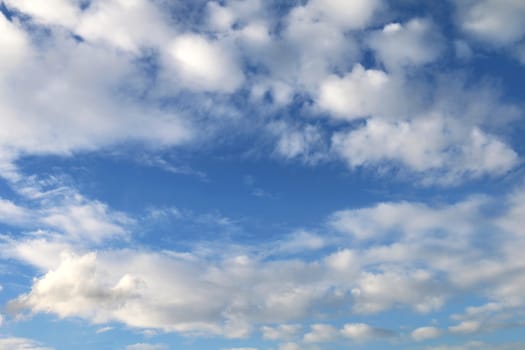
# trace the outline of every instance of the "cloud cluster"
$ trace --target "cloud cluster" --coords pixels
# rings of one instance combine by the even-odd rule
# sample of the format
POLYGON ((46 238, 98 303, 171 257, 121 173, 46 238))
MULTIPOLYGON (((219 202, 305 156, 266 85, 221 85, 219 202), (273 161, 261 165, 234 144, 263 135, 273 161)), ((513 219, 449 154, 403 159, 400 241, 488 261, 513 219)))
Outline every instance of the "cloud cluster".
MULTIPOLYGON (((196 252, 156 252, 139 249, 122 249, 100 250, 96 253, 66 245, 62 254, 57 253, 56 243, 28 237, 25 241, 12 241, 2 249, 11 252, 11 256, 33 264, 44 272, 43 276, 35 280, 31 290, 10 303, 11 312, 20 312, 25 309, 35 312, 53 313, 61 317, 80 317, 98 324, 119 321, 131 327, 179 332, 187 334, 219 334, 229 337, 244 337, 252 333, 255 325, 263 325, 262 332, 265 339, 287 340, 296 338, 302 327, 293 323, 319 314, 332 315, 372 314, 395 308, 411 309, 423 314, 438 310, 449 300, 463 293, 474 293, 492 302, 485 307, 467 310, 465 315, 454 318, 461 323, 450 323, 450 333, 477 332, 488 319, 490 327, 504 327, 505 318, 497 323, 486 315, 503 314, 509 310, 522 310, 525 304, 521 291, 525 282, 522 277, 525 266, 519 257, 525 241, 519 225, 501 225, 510 222, 523 210, 523 188, 504 198, 474 197, 455 204, 434 207, 419 203, 383 203, 374 207, 342 211, 334 214, 329 220, 335 228, 359 240, 371 242, 363 245, 353 243, 352 239, 338 238, 337 243, 348 247, 310 261, 275 257, 269 260, 245 254, 201 255, 196 252), (50 260, 33 258, 21 252, 43 247, 61 257, 50 266, 50 260), (496 216, 486 217, 485 208, 492 205, 499 200, 505 210, 496 216), (483 236, 485 245, 474 244, 483 236), (275 328, 266 324, 283 324, 275 328)), ((315 343, 341 336, 358 341, 388 338, 393 332, 363 324, 348 324, 340 331, 328 325, 313 325, 304 336, 304 342, 315 343)), ((413 330, 412 338, 419 341, 435 338, 443 332, 434 328, 423 327, 413 330)))
MULTIPOLYGON (((1 14, 3 54, 0 70, 0 95, 3 130, 0 134, 0 148, 5 163, 13 162, 22 154, 69 154, 80 151, 95 151, 108 146, 138 142, 157 148, 213 140, 212 133, 232 128, 254 133, 250 126, 263 124, 274 143, 275 154, 286 159, 296 159, 309 164, 338 159, 348 164, 350 169, 397 167, 422 179, 423 184, 454 184, 473 178, 502 175, 517 166, 517 155, 505 138, 495 133, 499 125, 485 123, 487 114, 497 114, 502 123, 513 112, 495 97, 486 98, 484 89, 464 86, 450 90, 441 88, 439 73, 430 73, 436 78, 427 80, 425 67, 439 60, 447 50, 445 37, 438 25, 428 18, 413 18, 401 22, 381 23, 383 29, 368 29, 377 25, 387 5, 382 1, 353 1, 351 6, 339 0, 313 0, 275 14, 260 1, 207 2, 200 10, 200 23, 171 16, 168 5, 144 0, 93 1, 88 4, 70 0, 54 0, 54 10, 31 2, 9 0, 4 2, 13 15, 11 19, 1 14), (336 128, 318 127, 300 116, 291 121, 278 117, 281 110, 293 105, 300 101, 300 112, 320 119, 327 116, 339 122, 336 128), (257 116, 258 123, 233 123, 255 112, 232 101, 245 99, 272 112, 257 116), (367 51, 371 50, 376 66, 360 63, 367 51), (435 91, 446 96, 428 96, 435 91), (166 100, 184 102, 166 105, 166 100), (355 121, 363 122, 356 129, 355 121)), ((462 2, 457 4, 459 24, 469 33, 500 33, 505 42, 517 42, 523 33, 517 17, 523 7, 509 0, 503 5, 489 0, 478 3, 462 2), (496 14, 485 19, 490 9, 496 14), (512 23, 503 29, 498 23, 512 23)), ((173 3, 172 13, 180 9, 173 3)))
MULTIPOLYGON (((509 194, 472 196, 451 204, 408 201, 382 202, 363 208, 341 209, 331 214, 319 228, 294 230, 289 236, 251 246, 219 244, 212 251, 193 245, 186 251, 156 250, 138 245, 131 233, 141 221, 80 193, 60 179, 25 175, 16 165, 23 156, 59 155, 66 156, 135 144, 147 147, 154 156, 143 162, 176 173, 199 173, 187 168, 177 169, 155 153, 161 149, 201 143, 220 154, 220 143, 249 139, 266 155, 315 166, 339 160, 350 170, 399 175, 426 186, 449 186, 472 180, 501 178, 519 166, 522 154, 512 138, 512 123, 522 120, 522 109, 507 102, 497 84, 459 69, 444 69, 453 49, 465 60, 483 45, 510 53, 525 63, 525 7, 520 0, 453 1, 457 33, 431 18, 388 15, 389 2, 381 0, 315 0, 291 2, 277 9, 260 0, 178 2, 139 0, 50 0, 45 3, 26 0, 3 0, 0 21, 0 174, 14 193, 11 198, 0 198, 0 222, 18 234, 0 236, 0 257, 32 266, 39 271, 30 288, 9 303, 9 310, 16 315, 46 313, 62 318, 79 318, 95 324, 120 323, 131 328, 150 329, 192 335, 214 335, 242 339, 256 332, 265 340, 279 343, 282 350, 313 348, 322 343, 401 339, 423 343, 449 335, 470 335, 513 326, 525 311, 525 263, 521 256, 524 248, 525 188, 519 187, 509 194), (467 293, 482 301, 451 317, 448 324, 429 326, 429 322, 402 330, 348 320, 397 309, 427 315, 467 293)), ((231 228, 236 225, 226 216, 187 213, 172 209, 150 210, 148 221, 167 215, 231 228)), ((0 338, 0 348, 45 350, 35 342, 17 338, 0 338)), ((163 344, 136 343, 126 349, 165 349, 163 344)), ((488 344, 470 343, 456 349, 486 349, 488 344)), ((259 196, 268 196, 249 179, 245 184, 259 196)))

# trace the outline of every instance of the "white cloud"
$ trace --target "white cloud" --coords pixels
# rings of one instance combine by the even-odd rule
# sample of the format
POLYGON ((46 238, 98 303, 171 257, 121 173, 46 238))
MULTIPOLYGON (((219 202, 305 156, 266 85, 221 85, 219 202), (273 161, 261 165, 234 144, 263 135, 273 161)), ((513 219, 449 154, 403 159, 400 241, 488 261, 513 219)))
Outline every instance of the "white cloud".
POLYGON ((133 221, 123 214, 110 214, 106 205, 96 201, 89 203, 73 203, 58 207, 53 207, 47 210, 41 219, 41 222, 49 226, 67 234, 74 238, 80 238, 99 242, 104 238, 116 235, 122 235, 126 233, 125 226, 133 221))
POLYGON ((354 304, 353 309, 355 313, 364 314, 368 314, 377 313, 394 307, 397 305, 408 305, 417 312, 424 313, 428 313, 439 309, 444 305, 447 294, 447 286, 441 284, 436 281, 436 277, 431 271, 414 269, 402 272, 387 270, 381 273, 363 272, 360 277, 356 287, 352 289, 351 293, 354 298, 354 304))
POLYGON ((367 324, 361 323, 348 323, 350 324, 345 324, 341 332, 343 336, 359 342, 372 340, 376 340, 387 337, 391 336, 391 333, 385 330, 381 329, 375 328, 367 324))
POLYGON ((233 92, 241 86, 244 80, 244 74, 238 63, 227 47, 223 47, 218 41, 209 40, 202 36, 197 34, 185 34, 177 37, 173 42, 168 50, 171 59, 181 79, 181 83, 188 88, 196 90, 227 92, 233 92))
POLYGON ((277 137, 277 142, 275 150, 278 155, 286 159, 292 159, 296 158, 301 160, 308 164, 314 164, 326 157, 323 151, 323 147, 324 139, 322 131, 317 127, 313 125, 307 125, 300 127, 296 127, 285 122, 281 121, 269 124, 268 128, 271 133, 277 137))
POLYGON ((31 16, 34 21, 40 24, 56 26, 62 26, 92 43, 106 43, 119 49, 128 51, 138 54, 140 49, 149 46, 162 46, 168 40, 172 33, 168 25, 168 19, 152 2, 145 0, 99 0, 91 1, 86 9, 81 9, 82 2, 78 0, 52 0, 44 6, 40 3, 26 0, 18 1, 6 0, 8 6, 31 16))
POLYGON ((31 16, 36 21, 48 25, 60 25, 68 27, 74 26, 77 21, 80 14, 79 1, 63 0, 54 0, 46 1, 46 3, 29 0, 5 0, 6 5, 12 8, 14 8, 31 16))
POLYGON ((430 63, 436 60, 443 50, 443 40, 431 21, 424 19, 415 18, 404 24, 396 23, 391 23, 387 25, 381 30, 373 32, 368 39, 368 43, 375 52, 379 60, 390 70, 395 70, 401 68, 409 68, 430 63))
POLYGON ((34 54, 26 63, 16 69, 9 71, 8 77, 0 81, 1 120, 3 127, 0 133, 0 149, 10 150, 15 156, 21 153, 30 154, 58 154, 62 155, 81 150, 92 150, 130 140, 148 143, 156 147, 163 147, 187 142, 191 136, 188 122, 171 112, 164 111, 152 104, 135 101, 116 92, 124 81, 131 75, 140 73, 127 57, 110 50, 101 49, 84 43, 77 43, 70 39, 57 38, 50 38, 51 48, 34 54))
MULTIPOLYGON (((264 339, 290 341, 297 337, 302 320, 333 315, 334 310, 347 309, 350 314, 370 314, 388 310, 409 308, 421 313, 427 313, 441 308, 447 300, 459 294, 469 293, 508 305, 502 308, 486 307, 487 312, 502 315, 512 309, 521 310, 525 304, 522 293, 525 282, 516 276, 519 271, 525 271, 520 255, 525 246, 521 233, 498 233, 496 242, 487 232, 487 228, 496 229, 499 222, 520 205, 515 199, 522 190, 518 190, 497 203, 504 203, 503 212, 494 217, 485 217, 485 207, 494 204, 495 199, 476 197, 451 205, 434 206, 405 202, 380 204, 376 206, 338 213, 335 217, 346 216, 352 227, 365 228, 381 239, 365 245, 339 239, 338 246, 353 246, 352 250, 342 249, 309 262, 276 256, 266 260, 236 253, 232 249, 217 248, 218 254, 173 251, 153 252, 142 249, 98 249, 97 254, 87 252, 89 248, 65 244, 45 238, 12 240, 1 247, 11 257, 37 266, 44 274, 34 281, 32 290, 9 303, 12 311, 28 310, 55 314, 61 317, 80 317, 94 323, 120 322, 132 328, 153 329, 186 334, 212 334, 230 337, 246 337, 254 327, 276 323, 281 325, 260 327, 264 339), (483 236, 486 248, 472 245, 483 236)), ((339 334, 355 340, 382 339, 394 336, 391 331, 364 324, 348 324, 339 334)), ((333 328, 314 325, 303 339, 314 344, 335 334, 333 328)), ((485 319, 480 310, 469 310, 463 318, 453 318, 467 322, 478 317, 481 323, 485 319)), ((467 323, 448 327, 452 333, 468 330, 467 323)), ((427 331, 414 332, 414 337, 424 337, 427 331)), ((254 251, 261 253, 260 247, 254 251)))
POLYGON ((336 69, 346 71, 349 64, 356 61, 361 52, 356 39, 346 31, 351 27, 357 27, 370 19, 363 14, 368 10, 372 11, 380 1, 353 1, 352 5, 339 1, 310 1, 306 5, 293 7, 284 19, 283 33, 269 42, 264 29, 260 27, 256 32, 258 40, 252 40, 251 49, 253 53, 251 58, 268 69, 271 80, 281 82, 293 88, 293 92, 305 92, 312 93, 317 89, 319 81, 336 69), (350 17, 349 13, 353 13, 360 19, 355 21, 350 17), (253 51, 256 43, 262 49, 253 51), (337 11, 339 6, 345 11, 337 11))
POLYGON ((126 350, 165 350, 169 348, 165 345, 161 344, 136 343, 138 344, 135 344, 126 346, 126 350))
POLYGON ((310 326, 310 332, 306 333, 303 338, 304 342, 308 343, 312 343, 331 342, 335 340, 339 337, 339 331, 333 326, 325 324, 314 324, 310 326))
MULTIPOLYGON (((33 183, 29 180, 25 183, 11 183, 13 189, 26 198, 32 201, 31 206, 25 207, 20 206, 15 203, 0 198, 0 222, 1 222, 25 229, 37 230, 39 236, 44 237, 59 235, 62 241, 76 241, 100 243, 108 238, 117 236, 124 237, 130 227, 135 221, 123 213, 110 210, 107 205, 99 201, 86 199, 73 189, 64 186, 45 192, 38 182, 46 183, 42 178, 33 183)), ((32 242, 37 243, 38 239, 32 242)))
POLYGON ((479 322, 475 321, 464 321, 457 325, 449 327, 449 330, 453 333, 465 333, 463 334, 473 333, 477 331, 481 328, 481 324, 479 322))
POLYGON ((91 42, 98 42, 107 43, 117 48, 138 54, 140 49, 150 47, 164 47, 174 34, 169 25, 169 20, 153 2, 145 0, 98 0, 92 2, 87 9, 83 11, 74 31, 83 38, 91 42))
POLYGON ((457 14, 459 24, 465 32, 475 38, 492 44, 498 46, 510 44, 520 40, 525 34, 525 24, 522 17, 525 16, 525 3, 519 0, 500 0, 462 1, 456 0, 457 14))
POLYGON ((30 217, 29 211, 25 208, 19 206, 11 201, 0 198, 0 222, 16 224, 28 222, 27 221, 30 217))
POLYGON ((435 339, 441 335, 441 331, 437 328, 433 327, 421 327, 416 329, 411 333, 411 337, 415 340, 418 341, 422 341, 431 339, 435 339))
POLYGON ((36 342, 32 340, 23 338, 0 338, 0 348, 3 350, 54 350, 51 348, 42 346, 36 342))
POLYGON ((299 345, 297 343, 289 342, 288 343, 284 343, 279 345, 279 350, 297 350, 301 349, 299 345))
POLYGON ((29 39, 26 34, 17 23, 11 22, 0 13, 0 44, 2 47, 0 54, 0 80, 8 73, 18 65, 21 65, 30 53, 30 46, 29 39))
POLYGON ((390 236, 403 234, 412 239, 419 239, 432 232, 454 232, 455 236, 473 233, 478 228, 475 224, 480 208, 488 201, 482 197, 476 197, 460 203, 438 207, 431 207, 427 205, 407 202, 381 203, 373 207, 350 210, 344 210, 336 212, 329 218, 329 224, 341 232, 352 235, 358 239, 384 239, 385 235, 390 236))
POLYGON ((316 283, 310 286, 299 281, 307 275, 308 267, 302 264, 288 263, 279 264, 277 276, 273 264, 261 266, 241 256, 214 267, 203 261, 197 261, 171 255, 129 251, 125 251, 82 255, 64 255, 58 266, 36 281, 31 292, 10 303, 12 309, 29 308, 36 312, 51 312, 63 317, 79 316, 97 323, 119 321, 133 327, 188 333, 201 332, 244 338, 245 333, 238 333, 239 329, 252 322, 277 322, 289 320, 306 314, 311 306, 327 297, 325 287, 316 283), (237 288, 241 285, 252 285, 252 290, 247 294, 237 288), (279 274, 290 281, 291 285, 280 285, 281 278, 279 274), (217 288, 208 288, 213 284, 217 288))
POLYGON ((321 249, 327 246, 327 240, 323 237, 319 235, 305 231, 297 231, 290 235, 289 239, 282 240, 279 244, 277 249, 281 252, 289 252, 291 253, 307 251, 313 251, 321 249))
POLYGON ((383 5, 383 0, 356 0, 349 3, 343 0, 313 0, 307 3, 306 8, 320 16, 322 20, 335 23, 339 26, 346 30, 353 29, 360 29, 367 26, 372 20, 374 15, 383 5))
POLYGON ((104 327, 103 327, 96 330, 96 334, 100 334, 109 332, 113 330, 115 328, 108 326, 104 327))
POLYGON ((276 327, 265 326, 261 327, 262 334, 264 339, 275 340, 288 340, 296 337, 302 328, 302 326, 294 324, 283 324, 285 325, 280 325, 276 327))
POLYGON ((317 103, 321 108, 330 112, 333 117, 346 120, 359 119, 371 116, 383 115, 388 113, 388 115, 399 115, 405 108, 401 95, 403 82, 382 71, 373 69, 366 69, 358 63, 353 68, 351 72, 342 77, 332 75, 321 81, 317 103))
POLYGON ((512 350, 521 349, 524 344, 522 343, 486 343, 478 341, 471 341, 464 344, 458 345, 444 345, 427 347, 426 350, 512 350))
POLYGON ((208 19, 208 25, 213 29, 219 31, 226 31, 230 30, 236 20, 236 16, 234 12, 231 8, 223 6, 215 1, 211 1, 207 3, 208 19))
POLYGON ((476 178, 484 176, 496 176, 504 174, 518 164, 518 156, 515 151, 495 136, 486 133, 475 127, 471 129, 464 129, 453 120, 444 118, 438 115, 434 115, 408 121, 394 122, 373 118, 366 121, 366 125, 346 133, 338 133, 333 136, 333 142, 334 150, 344 158, 351 167, 370 166, 384 166, 391 162, 402 165, 412 171, 420 174, 424 182, 430 183, 453 184, 465 178, 476 178), (434 176, 433 172, 438 172, 441 176, 434 176))

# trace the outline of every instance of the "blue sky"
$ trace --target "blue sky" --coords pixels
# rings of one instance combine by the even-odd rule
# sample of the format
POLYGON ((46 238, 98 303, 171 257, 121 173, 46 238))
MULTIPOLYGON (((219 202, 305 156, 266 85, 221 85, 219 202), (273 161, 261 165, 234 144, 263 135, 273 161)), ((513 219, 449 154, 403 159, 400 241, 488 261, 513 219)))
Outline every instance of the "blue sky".
POLYGON ((513 350, 524 349, 525 305, 525 201, 524 164, 525 1, 517 0, 446 0, 437 2, 370 0, 228 0, 220 1, 110 0, 1 0, 0 18, 0 350, 114 349, 119 350, 317 350, 321 349, 404 350, 513 350))

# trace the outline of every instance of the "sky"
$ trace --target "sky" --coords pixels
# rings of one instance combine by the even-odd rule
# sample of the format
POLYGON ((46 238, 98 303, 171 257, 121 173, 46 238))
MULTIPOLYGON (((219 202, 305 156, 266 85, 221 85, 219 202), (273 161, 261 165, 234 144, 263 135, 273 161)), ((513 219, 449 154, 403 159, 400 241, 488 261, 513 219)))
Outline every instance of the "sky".
POLYGON ((0 350, 17 350, 520 350, 525 348, 525 168, 522 163, 525 152, 525 0, 212 0, 0 0, 0 350))

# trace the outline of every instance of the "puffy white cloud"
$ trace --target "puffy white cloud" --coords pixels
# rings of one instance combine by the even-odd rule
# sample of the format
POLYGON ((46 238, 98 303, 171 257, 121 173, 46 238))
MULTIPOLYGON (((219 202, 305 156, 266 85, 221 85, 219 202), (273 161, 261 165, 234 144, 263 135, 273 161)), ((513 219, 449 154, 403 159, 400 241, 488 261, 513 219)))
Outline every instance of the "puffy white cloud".
MULTIPOLYGON (((452 318, 465 323, 449 326, 449 332, 466 331, 471 320, 484 324, 493 315, 503 315, 511 310, 521 310, 525 304, 522 294, 524 281, 516 277, 525 267, 520 256, 525 244, 519 233, 498 231, 498 240, 487 234, 487 228, 497 229, 500 221, 517 206, 516 199, 521 189, 497 202, 504 203, 503 212, 494 217, 485 217, 485 207, 494 204, 495 199, 476 197, 452 205, 432 206, 415 203, 388 203, 333 215, 348 217, 352 227, 364 227, 378 237, 385 238, 363 246, 339 239, 338 246, 351 246, 307 262, 297 258, 281 258, 277 255, 268 260, 234 253, 230 250, 217 255, 170 251, 154 252, 143 249, 99 249, 97 254, 89 253, 89 246, 69 245, 45 238, 12 240, 2 246, 2 252, 39 268, 45 274, 35 280, 32 289, 10 303, 10 309, 50 313, 65 317, 80 317, 94 323, 120 322, 130 327, 179 332, 185 334, 215 334, 230 337, 246 337, 254 327, 265 325, 260 329, 264 339, 290 341, 299 336, 300 323, 313 317, 333 316, 336 309, 345 315, 377 313, 394 308, 409 308, 421 313, 437 310, 455 295, 469 293, 492 300, 486 307, 468 309, 465 315, 452 318), (483 236, 487 247, 472 245, 483 236)), ((391 331, 362 324, 349 324, 338 334, 356 340, 381 339, 394 336, 391 331)), ((315 343, 336 335, 332 326, 313 325, 303 338, 305 342, 315 343)), ((414 333, 414 339, 425 337, 426 329, 414 333)), ((491 321, 484 329, 499 327, 491 321)))
POLYGON ((525 35, 525 24, 522 17, 525 16, 525 4, 519 0, 498 0, 464 1, 456 0, 457 14, 459 24, 464 31, 475 38, 498 46, 510 44, 519 40, 525 35))
POLYGON ((488 134, 477 128, 465 129, 453 120, 436 115, 407 121, 393 122, 374 118, 367 120, 364 126, 346 133, 338 133, 333 136, 333 144, 335 151, 343 157, 351 167, 388 165, 388 161, 399 164, 422 175, 424 182, 447 184, 458 182, 465 178, 475 178, 485 176, 495 176, 504 174, 518 164, 518 156, 515 151, 495 136, 488 134), (437 172, 443 176, 437 177, 431 172, 437 172))
POLYGON ((139 343, 126 346, 126 350, 165 350, 169 348, 165 345, 161 344, 139 343))
POLYGON ((387 337, 391 337, 392 333, 386 330, 375 328, 367 324, 363 323, 348 323, 350 324, 345 324, 341 332, 343 336, 359 342, 364 341, 375 340, 387 337))
POLYGON ((288 340, 293 338, 297 336, 297 334, 301 331, 302 327, 301 325, 293 324, 285 324, 275 327, 265 326, 261 327, 262 334, 264 339, 275 340, 288 340))
POLYGON ((20 27, 18 24, 10 21, 2 14, 0 14, 0 44, 2 47, 0 54, 0 78, 3 78, 4 76, 18 65, 22 64, 31 51, 29 39, 24 31, 20 27))
POLYGON ((306 265, 291 263, 278 264, 279 275, 289 280, 290 285, 281 285, 281 277, 277 277, 272 263, 261 267, 242 256, 217 266, 209 266, 206 262, 173 255, 127 251, 80 255, 64 255, 59 265, 36 281, 30 293, 21 296, 10 304, 11 309, 29 308, 35 312, 51 312, 63 317, 79 316, 97 323, 120 321, 132 327, 145 328, 154 328, 185 333, 202 332, 220 334, 233 337, 245 337, 250 322, 275 322, 291 320, 307 313, 309 308, 329 296, 323 283, 312 278, 310 269, 306 265), (251 291, 246 294, 238 287, 252 285, 251 291), (309 280, 313 284, 303 283, 303 279, 309 280), (247 329, 239 333, 239 327, 247 329))
POLYGON ((279 350, 298 350, 302 348, 296 343, 290 342, 289 342, 288 343, 284 343, 279 345, 279 350))
POLYGON ((0 338, 0 348, 4 350, 54 350, 48 347, 44 347, 38 343, 32 340, 23 338, 0 338))
POLYGON ((169 26, 169 19, 153 2, 145 0, 113 0, 109 1, 93 1, 86 10, 84 10, 78 22, 73 29, 76 33, 87 41, 107 43, 120 49, 132 52, 136 54, 143 48, 152 47, 164 47, 175 33, 169 26))
POLYGON ((208 19, 208 25, 213 29, 219 31, 225 31, 230 30, 234 23, 236 19, 235 13, 231 8, 223 6, 215 1, 211 1, 207 3, 208 19))
POLYGON ((340 231, 352 235, 358 239, 383 239, 385 235, 389 236, 402 234, 412 239, 419 239, 431 232, 446 232, 453 231, 455 236, 473 233, 479 226, 475 224, 480 210, 487 201, 484 197, 477 197, 457 204, 435 207, 422 204, 405 202, 387 203, 381 203, 373 207, 350 210, 344 210, 336 212, 329 218, 329 225, 340 231))
POLYGON ((422 341, 431 339, 435 339, 441 335, 441 331, 437 328, 435 327, 421 327, 416 329, 411 333, 411 337, 415 340, 418 341, 422 341))
POLYGON ((277 137, 277 143, 275 149, 277 155, 289 160, 296 158, 300 159, 306 163, 314 164, 326 157, 323 150, 324 137, 322 131, 317 127, 313 125, 308 125, 301 127, 297 127, 281 121, 268 124, 269 132, 277 137))
POLYGON ((13 154, 69 154, 76 151, 97 149, 101 147, 131 140, 147 143, 159 147, 187 142, 191 136, 189 124, 175 113, 164 111, 153 104, 139 102, 116 92, 130 75, 139 73, 127 56, 68 39, 51 39, 52 49, 35 54, 22 66, 9 72, 8 76, 0 81, 1 120, 3 127, 0 133, 0 149, 10 150, 13 154))
POLYGON ((404 24, 396 23, 391 23, 387 25, 381 30, 373 32, 368 39, 369 46, 375 51, 378 58, 388 69, 393 70, 400 68, 409 68, 430 63, 436 60, 443 50, 443 39, 438 32, 431 21, 424 19, 415 18, 404 24))
POLYGON ((82 9, 83 3, 79 0, 52 0, 48 5, 44 6, 40 3, 25 0, 19 1, 6 0, 8 6, 31 16, 34 21, 40 24, 58 26, 62 26, 92 43, 105 43, 122 50, 138 53, 140 49, 149 46, 162 46, 173 35, 168 25, 168 19, 152 2, 145 0, 116 0, 104 1, 96 0, 90 2, 86 9, 82 9))
POLYGON ((304 342, 309 343, 331 342, 335 340, 339 337, 339 333, 338 329, 331 325, 323 324, 314 324, 310 326, 310 331, 304 335, 304 342))
POLYGON ((402 81, 380 70, 370 69, 366 69, 358 63, 353 68, 351 72, 342 77, 332 75, 321 81, 319 91, 317 102, 320 107, 330 112, 333 117, 348 120, 364 118, 369 116, 394 115, 399 115, 405 108, 402 96, 402 81))
POLYGON ((380 312, 389 309, 398 305, 409 305, 416 311, 422 313, 426 313, 440 309, 443 305, 449 288, 444 284, 438 283, 435 275, 430 271, 413 269, 413 271, 386 271, 381 273, 363 272, 355 288, 351 291, 354 298, 354 303, 353 308, 354 312, 362 314, 368 314, 380 312))
POLYGON ((326 239, 322 236, 312 233, 305 231, 297 231, 290 235, 289 239, 282 240, 279 244, 278 250, 282 252, 291 252, 289 253, 308 251, 318 250, 324 248, 328 243, 326 239))
POLYGON ((232 92, 239 88, 244 80, 244 74, 238 63, 227 47, 223 47, 219 42, 207 39, 201 35, 195 34, 185 34, 177 37, 171 44, 168 51, 176 70, 180 76, 182 84, 191 89, 197 90, 212 91, 232 92))
POLYGON ((454 326, 449 327, 449 330, 453 333, 465 333, 463 334, 473 333, 477 331, 481 328, 481 324, 479 322, 475 321, 464 321, 459 324, 454 326))
MULTIPOLYGON (((313 93, 318 87, 320 81, 335 70, 346 71, 349 65, 356 61, 360 54, 360 50, 357 40, 347 31, 353 28, 358 28, 367 24, 381 1, 353 1, 351 5, 345 2, 337 1, 317 1, 309 1, 306 5, 293 7, 283 20, 284 27, 281 33, 276 36, 272 30, 271 20, 255 21, 241 32, 245 38, 247 33, 252 38, 251 44, 246 46, 252 54, 250 58, 267 69, 271 80, 281 82, 293 88, 292 92, 306 93, 313 93)), ((275 85, 266 83, 269 87, 275 85)), ((287 104, 292 100, 288 99, 287 104)))

